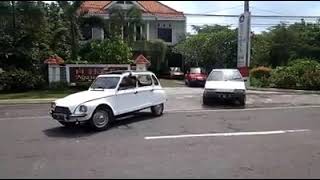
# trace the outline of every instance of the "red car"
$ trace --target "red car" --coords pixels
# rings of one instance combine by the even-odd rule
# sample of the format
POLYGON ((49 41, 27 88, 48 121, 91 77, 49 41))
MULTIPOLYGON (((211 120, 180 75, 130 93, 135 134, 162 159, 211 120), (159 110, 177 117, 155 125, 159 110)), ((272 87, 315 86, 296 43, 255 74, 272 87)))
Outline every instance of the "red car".
POLYGON ((208 75, 204 69, 200 67, 192 67, 185 75, 185 84, 188 86, 192 86, 197 85, 204 86, 205 83, 208 75))

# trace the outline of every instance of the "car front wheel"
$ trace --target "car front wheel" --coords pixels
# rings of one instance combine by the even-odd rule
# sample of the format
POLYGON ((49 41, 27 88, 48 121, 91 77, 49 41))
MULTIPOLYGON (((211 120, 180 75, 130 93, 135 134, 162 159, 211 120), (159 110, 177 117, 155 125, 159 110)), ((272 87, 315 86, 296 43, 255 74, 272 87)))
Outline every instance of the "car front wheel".
POLYGON ((208 105, 209 103, 208 97, 207 99, 204 95, 203 97, 203 105, 208 105))
POLYGON ((157 116, 161 116, 163 113, 164 107, 163 103, 155 106, 153 106, 151 107, 151 111, 153 115, 157 116))
POLYGON ((100 130, 105 130, 109 127, 111 120, 112 122, 113 116, 113 115, 110 109, 106 109, 98 108, 100 109, 96 109, 91 118, 90 123, 91 127, 95 130, 102 131, 100 130))

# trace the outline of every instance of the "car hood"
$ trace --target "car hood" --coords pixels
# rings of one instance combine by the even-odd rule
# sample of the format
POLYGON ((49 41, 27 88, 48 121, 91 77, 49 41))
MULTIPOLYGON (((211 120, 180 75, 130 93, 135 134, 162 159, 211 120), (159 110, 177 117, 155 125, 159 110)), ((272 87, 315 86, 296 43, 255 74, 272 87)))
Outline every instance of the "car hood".
POLYGON ((232 90, 237 89, 241 89, 245 90, 246 89, 245 87, 245 83, 242 81, 207 81, 205 85, 205 89, 223 89, 221 90, 225 89, 232 90))
POLYGON ((63 98, 59 99, 58 98, 55 102, 57 107, 58 106, 67 107, 72 111, 79 105, 85 102, 101 98, 114 95, 115 94, 115 90, 111 90, 105 89, 104 91, 100 91, 96 90, 95 91, 91 90, 83 91, 69 95, 63 98))

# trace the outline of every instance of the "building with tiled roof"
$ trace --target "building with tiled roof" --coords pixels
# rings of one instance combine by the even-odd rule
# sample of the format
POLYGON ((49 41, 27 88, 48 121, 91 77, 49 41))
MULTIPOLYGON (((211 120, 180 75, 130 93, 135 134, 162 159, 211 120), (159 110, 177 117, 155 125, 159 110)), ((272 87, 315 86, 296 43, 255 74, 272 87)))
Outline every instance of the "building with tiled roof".
MULTIPOLYGON (((128 8, 134 6, 140 10, 142 15, 143 25, 135 28, 135 33, 138 35, 135 35, 135 40, 146 40, 161 39, 165 41, 168 45, 173 45, 179 42, 183 38, 185 37, 186 31, 186 18, 183 13, 175 10, 157 1, 85 1, 80 8, 81 11, 86 12, 88 16, 93 15, 97 16, 101 16, 105 19, 109 19, 108 10, 113 7, 118 6, 124 8, 128 8)), ((104 32, 102 28, 92 27, 91 30, 91 39, 104 39, 104 32)))

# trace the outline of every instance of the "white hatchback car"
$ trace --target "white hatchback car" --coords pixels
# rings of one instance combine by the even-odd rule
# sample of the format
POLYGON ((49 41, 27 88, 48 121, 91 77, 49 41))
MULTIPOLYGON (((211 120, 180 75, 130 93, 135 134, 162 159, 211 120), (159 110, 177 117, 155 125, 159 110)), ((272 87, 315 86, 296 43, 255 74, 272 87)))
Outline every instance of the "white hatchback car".
POLYGON ((246 100, 246 92, 245 81, 241 75, 241 73, 236 69, 213 69, 209 75, 206 81, 203 96, 203 104, 208 104, 210 100, 216 98, 216 99, 231 100, 238 100, 240 104, 240 105, 245 106, 246 100))
POLYGON ((112 120, 121 115, 125 115, 129 113, 136 112, 150 107, 152 112, 156 116, 162 115, 164 108, 164 104, 166 100, 166 95, 157 78, 152 72, 123 71, 119 71, 98 76, 87 91, 78 92, 52 102, 50 113, 53 118, 57 120, 63 125, 69 127, 81 122, 87 122, 96 130, 103 130, 108 128, 112 120))

